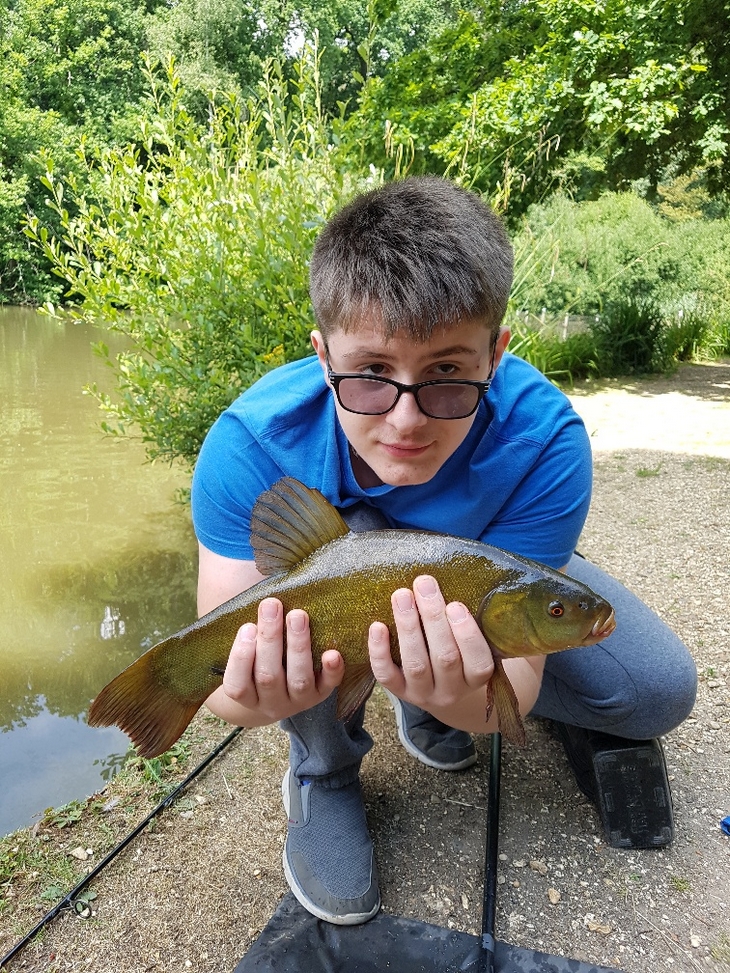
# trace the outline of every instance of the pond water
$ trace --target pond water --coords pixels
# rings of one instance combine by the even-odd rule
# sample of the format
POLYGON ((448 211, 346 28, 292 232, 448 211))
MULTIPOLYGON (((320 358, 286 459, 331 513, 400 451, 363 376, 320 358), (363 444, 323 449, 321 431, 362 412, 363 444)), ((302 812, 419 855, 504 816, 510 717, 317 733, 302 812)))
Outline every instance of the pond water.
MULTIPOLYGON (((29 310, 0 308, 0 733, 0 835, 32 823, 48 808, 93 794, 116 769, 130 742, 120 730, 89 728, 84 720, 89 703, 102 686, 150 645, 194 620, 196 555, 188 507, 175 502, 175 492, 190 479, 181 471, 147 463, 142 445, 132 439, 111 439, 101 433, 99 406, 82 389, 91 382, 110 388, 110 372, 91 347, 103 334, 83 325, 57 322, 29 310)), ((115 336, 103 335, 106 343, 115 348, 115 336)))

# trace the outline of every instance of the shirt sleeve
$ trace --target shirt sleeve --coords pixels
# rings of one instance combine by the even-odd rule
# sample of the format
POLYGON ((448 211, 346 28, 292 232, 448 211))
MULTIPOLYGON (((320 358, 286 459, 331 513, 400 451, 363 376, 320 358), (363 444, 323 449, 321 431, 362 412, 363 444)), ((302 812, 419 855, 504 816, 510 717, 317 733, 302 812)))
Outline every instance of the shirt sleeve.
POLYGON ((282 472, 238 419, 229 413, 223 413, 211 428, 203 444, 194 472, 191 491, 191 503, 194 531, 199 542, 214 553, 234 559, 254 560, 254 553, 250 543, 250 516, 257 497, 281 476, 282 472))
POLYGON ((560 424, 557 431, 536 455, 532 464, 481 536, 482 541, 556 568, 563 567, 573 554, 588 513, 592 487, 592 461, 590 443, 582 421, 573 413, 560 424))

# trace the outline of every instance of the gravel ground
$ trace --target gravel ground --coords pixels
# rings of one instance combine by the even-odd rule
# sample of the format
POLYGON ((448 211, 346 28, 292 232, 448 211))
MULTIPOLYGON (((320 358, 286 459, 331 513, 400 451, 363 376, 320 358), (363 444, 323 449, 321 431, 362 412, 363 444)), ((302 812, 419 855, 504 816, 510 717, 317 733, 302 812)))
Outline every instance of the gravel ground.
MULTIPOLYGON (((662 851, 620 851, 605 845, 597 814, 577 789, 559 745, 537 720, 528 721, 528 748, 504 747, 497 930, 500 940, 634 973, 662 971, 730 971, 730 842, 718 825, 730 811, 730 624, 727 618, 730 442, 730 363, 684 367, 670 378, 585 386, 571 394, 585 420, 595 448, 595 500, 580 546, 582 552, 634 589, 690 646, 701 678, 693 716, 664 740, 675 808, 676 840, 662 851)), ((159 970, 231 971, 268 920, 286 889, 280 864, 285 824, 278 791, 287 760, 283 738, 276 727, 246 732, 192 785, 186 797, 126 849, 95 883, 94 917, 85 921, 65 912, 10 965, 13 971, 93 970, 126 973, 159 970)), ((377 744, 364 763, 362 777, 379 861, 384 908, 389 912, 475 933, 480 926, 488 740, 479 741, 480 761, 460 775, 433 772, 409 758, 398 743, 390 706, 377 689, 368 708, 368 727, 377 744)))

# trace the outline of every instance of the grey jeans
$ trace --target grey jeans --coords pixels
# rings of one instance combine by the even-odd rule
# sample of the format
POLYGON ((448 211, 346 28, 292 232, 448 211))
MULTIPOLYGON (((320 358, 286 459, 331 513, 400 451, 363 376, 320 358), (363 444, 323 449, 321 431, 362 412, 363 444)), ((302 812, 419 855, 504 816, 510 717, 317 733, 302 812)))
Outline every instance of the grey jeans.
MULTIPOLYGON (((615 632, 601 643, 548 656, 540 693, 532 714, 631 739, 651 739, 672 730, 688 716, 694 704, 697 681, 696 666, 687 648, 659 617, 625 587, 590 562, 574 554, 566 572, 601 594, 614 606, 618 623, 615 632)), ((326 701, 281 723, 290 736, 290 765, 299 778, 318 778, 322 784, 339 787, 357 778, 361 759, 372 745, 372 739, 363 727, 364 707, 345 725, 335 719, 336 693, 326 701)), ((355 508, 346 518, 353 529, 373 529, 382 525, 374 511, 355 508)))

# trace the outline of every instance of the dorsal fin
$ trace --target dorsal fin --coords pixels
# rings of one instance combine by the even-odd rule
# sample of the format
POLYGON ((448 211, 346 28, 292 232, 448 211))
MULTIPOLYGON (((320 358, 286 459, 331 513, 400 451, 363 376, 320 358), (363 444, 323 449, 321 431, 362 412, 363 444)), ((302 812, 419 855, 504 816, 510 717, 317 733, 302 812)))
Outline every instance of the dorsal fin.
POLYGON ((338 512, 319 491, 309 488, 294 478, 286 477, 279 480, 259 496, 254 505, 251 517, 251 539, 257 569, 266 576, 289 570, 325 544, 349 533, 349 529, 338 512))

